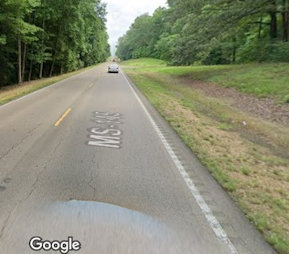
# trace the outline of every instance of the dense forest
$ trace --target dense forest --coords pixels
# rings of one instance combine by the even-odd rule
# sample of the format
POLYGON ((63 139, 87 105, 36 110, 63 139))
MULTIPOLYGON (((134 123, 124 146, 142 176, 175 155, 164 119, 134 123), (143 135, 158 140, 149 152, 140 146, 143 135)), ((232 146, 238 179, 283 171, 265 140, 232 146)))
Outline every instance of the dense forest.
POLYGON ((124 60, 133 58, 148 57, 153 57, 165 60, 170 64, 175 65, 190 65, 195 63, 206 64, 223 64, 240 63, 256 61, 289 61, 289 0, 176 0, 168 0, 168 8, 158 8, 152 16, 145 14, 138 17, 131 26, 129 30, 124 36, 119 39, 117 50, 117 56, 124 60))
POLYGON ((105 22, 106 10, 105 5, 99 0, 0 0, 0 86, 46 77, 74 70, 100 62, 105 61, 109 54, 108 36, 106 32, 105 22))

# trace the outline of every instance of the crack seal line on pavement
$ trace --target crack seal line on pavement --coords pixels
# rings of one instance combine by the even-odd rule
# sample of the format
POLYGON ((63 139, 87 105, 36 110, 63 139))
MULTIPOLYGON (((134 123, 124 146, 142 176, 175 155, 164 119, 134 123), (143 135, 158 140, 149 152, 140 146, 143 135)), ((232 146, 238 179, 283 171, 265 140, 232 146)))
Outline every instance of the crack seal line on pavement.
POLYGON ((55 127, 59 126, 61 122, 66 118, 64 117, 68 117, 66 116, 73 110, 70 108, 68 108, 65 112, 54 125, 55 127))
POLYGON ((224 242, 229 248, 231 254, 238 254, 238 251, 229 238, 226 233, 217 219, 213 214, 210 208, 191 179, 180 161, 160 129, 157 125, 148 111, 140 98, 123 72, 121 70, 121 73, 129 85, 130 88, 140 105, 144 111, 148 119, 161 140, 166 150, 170 156, 186 184, 204 215, 217 238, 224 242))

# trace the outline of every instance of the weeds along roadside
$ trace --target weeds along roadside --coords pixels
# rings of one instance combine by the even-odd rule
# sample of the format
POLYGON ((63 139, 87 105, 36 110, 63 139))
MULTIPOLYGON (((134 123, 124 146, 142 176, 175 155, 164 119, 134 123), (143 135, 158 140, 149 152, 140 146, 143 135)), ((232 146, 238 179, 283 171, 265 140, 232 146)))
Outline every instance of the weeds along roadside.
POLYGON ((223 101, 206 96, 200 92, 181 85, 176 85, 180 80, 169 75, 158 72, 148 68, 141 68, 141 63, 138 68, 124 67, 126 72, 134 82, 160 113, 171 125, 184 141, 198 157, 215 178, 239 205, 248 217, 264 235, 267 241, 272 244, 279 253, 289 253, 289 163, 288 159, 289 135, 288 129, 268 122, 262 121, 230 107, 223 101), (246 125, 241 124, 246 118, 246 125))

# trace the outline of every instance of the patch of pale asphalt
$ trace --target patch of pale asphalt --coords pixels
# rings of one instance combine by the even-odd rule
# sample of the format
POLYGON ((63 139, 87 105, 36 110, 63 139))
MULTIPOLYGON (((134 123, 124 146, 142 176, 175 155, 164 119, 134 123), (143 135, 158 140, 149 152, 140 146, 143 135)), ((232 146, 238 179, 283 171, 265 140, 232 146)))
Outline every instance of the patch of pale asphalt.
POLYGON ((153 127, 156 132, 161 140, 163 145, 173 161, 176 167, 181 175, 187 186, 190 190, 197 203, 208 222, 218 239, 222 240, 226 244, 230 250, 231 254, 237 254, 238 252, 233 244, 222 227, 219 222, 213 214, 211 210, 193 182, 186 171, 182 164, 173 150, 163 134, 150 114, 137 94, 129 81, 121 70, 121 73, 128 83, 130 88, 137 99, 139 103, 153 127))

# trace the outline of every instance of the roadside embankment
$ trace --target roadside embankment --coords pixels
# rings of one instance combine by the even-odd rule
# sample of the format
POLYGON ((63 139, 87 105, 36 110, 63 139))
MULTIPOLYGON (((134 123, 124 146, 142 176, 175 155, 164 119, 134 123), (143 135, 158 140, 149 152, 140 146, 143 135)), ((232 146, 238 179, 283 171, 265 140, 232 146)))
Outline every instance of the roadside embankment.
POLYGON ((279 253, 289 253, 289 124, 289 105, 284 100, 289 93, 289 65, 278 64, 218 66, 167 67, 163 61, 148 59, 141 59, 123 62, 122 65, 126 73, 160 113, 165 118, 221 185, 238 204, 247 216, 263 234, 267 241, 274 246, 279 253))

